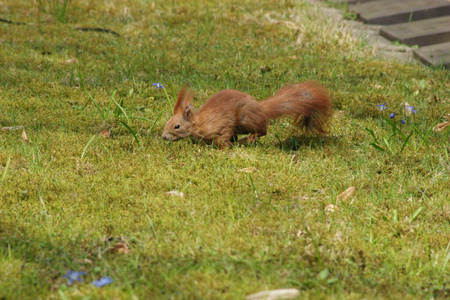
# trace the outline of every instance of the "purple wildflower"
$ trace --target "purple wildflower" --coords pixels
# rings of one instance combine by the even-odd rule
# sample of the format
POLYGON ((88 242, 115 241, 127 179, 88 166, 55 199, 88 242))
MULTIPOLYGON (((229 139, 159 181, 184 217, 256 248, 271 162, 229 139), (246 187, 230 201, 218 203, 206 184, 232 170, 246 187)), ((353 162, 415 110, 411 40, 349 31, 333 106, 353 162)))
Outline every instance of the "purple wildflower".
POLYGON ((74 281, 77 281, 82 282, 82 280, 81 276, 83 276, 87 274, 86 272, 82 271, 68 271, 64 276, 63 274, 63 278, 67 278, 68 280, 68 286, 72 285, 74 281))
POLYGON ((415 115, 417 111, 415 110, 413 106, 406 105, 405 108, 409 113, 414 113, 415 115))
POLYGON ((109 276, 101 278, 98 280, 96 280, 92 282, 93 285, 97 287, 102 287, 106 285, 110 284, 114 282, 109 276))
POLYGON ((156 89, 162 88, 160 89, 164 89, 164 86, 160 83, 154 83, 151 85, 156 87, 156 89))
POLYGON ((385 110, 386 108, 387 110, 386 103, 382 103, 384 104, 379 104, 377 105, 381 111, 385 110))
POLYGON ((390 119, 391 117, 391 119, 395 117, 395 114, 393 113, 391 113, 389 117, 390 119))
POLYGON ((403 124, 407 124, 406 123, 404 119, 401 119, 401 123, 403 124))

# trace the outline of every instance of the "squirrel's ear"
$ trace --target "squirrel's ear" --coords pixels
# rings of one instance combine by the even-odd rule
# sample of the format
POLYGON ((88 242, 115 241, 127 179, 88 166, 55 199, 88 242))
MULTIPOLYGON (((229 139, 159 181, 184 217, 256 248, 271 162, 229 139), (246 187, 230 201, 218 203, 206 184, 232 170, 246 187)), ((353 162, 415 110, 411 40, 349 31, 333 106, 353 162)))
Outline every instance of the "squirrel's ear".
POLYGON ((177 101, 174 107, 174 114, 184 114, 185 110, 185 108, 191 104, 191 100, 193 99, 193 95, 191 91, 187 89, 187 84, 185 84, 178 94, 177 101))
POLYGON ((193 111, 193 106, 190 104, 186 106, 184 111, 183 114, 183 118, 187 121, 191 121, 191 120, 193 113, 194 109, 193 111))

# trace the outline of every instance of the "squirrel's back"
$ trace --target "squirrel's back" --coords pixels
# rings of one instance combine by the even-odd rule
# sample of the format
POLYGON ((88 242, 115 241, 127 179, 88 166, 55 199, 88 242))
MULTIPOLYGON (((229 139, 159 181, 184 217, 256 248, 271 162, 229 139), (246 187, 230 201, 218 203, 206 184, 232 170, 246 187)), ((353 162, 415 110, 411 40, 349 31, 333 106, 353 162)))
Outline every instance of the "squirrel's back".
POLYGON ((249 94, 235 90, 227 89, 219 92, 210 97, 195 113, 193 121, 194 136, 198 136, 208 141, 216 136, 228 135, 233 136, 240 134, 244 134, 258 131, 260 127, 266 125, 268 119, 264 111, 256 100, 249 94), (263 123, 254 121, 254 116, 260 116, 265 120, 263 123))

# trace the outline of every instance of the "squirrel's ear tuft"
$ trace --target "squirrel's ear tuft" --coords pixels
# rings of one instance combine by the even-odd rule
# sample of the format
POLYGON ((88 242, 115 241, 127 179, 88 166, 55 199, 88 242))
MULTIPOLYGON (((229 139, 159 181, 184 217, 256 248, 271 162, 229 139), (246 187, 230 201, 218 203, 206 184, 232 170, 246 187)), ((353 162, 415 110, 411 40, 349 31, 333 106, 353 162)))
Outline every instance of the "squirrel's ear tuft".
POLYGON ((174 114, 184 114, 187 106, 190 106, 191 102, 193 98, 193 93, 187 88, 187 84, 185 84, 178 94, 177 101, 174 107, 174 114))
POLYGON ((192 116, 194 109, 193 111, 193 106, 189 104, 189 105, 186 106, 183 114, 183 118, 187 121, 191 121, 192 116))

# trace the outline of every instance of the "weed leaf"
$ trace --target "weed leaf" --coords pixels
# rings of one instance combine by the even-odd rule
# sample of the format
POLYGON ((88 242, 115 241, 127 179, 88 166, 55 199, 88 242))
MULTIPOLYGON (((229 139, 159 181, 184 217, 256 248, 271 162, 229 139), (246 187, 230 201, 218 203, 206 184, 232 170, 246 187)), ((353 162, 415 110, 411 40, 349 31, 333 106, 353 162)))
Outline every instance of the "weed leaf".
POLYGON ((413 214, 411 218, 411 221, 414 221, 420 214, 424 209, 424 206, 422 206, 416 210, 413 214))
POLYGON ((120 121, 120 122, 132 135, 136 141, 139 147, 141 146, 140 142, 136 134, 128 125, 128 124, 122 121, 120 121))

